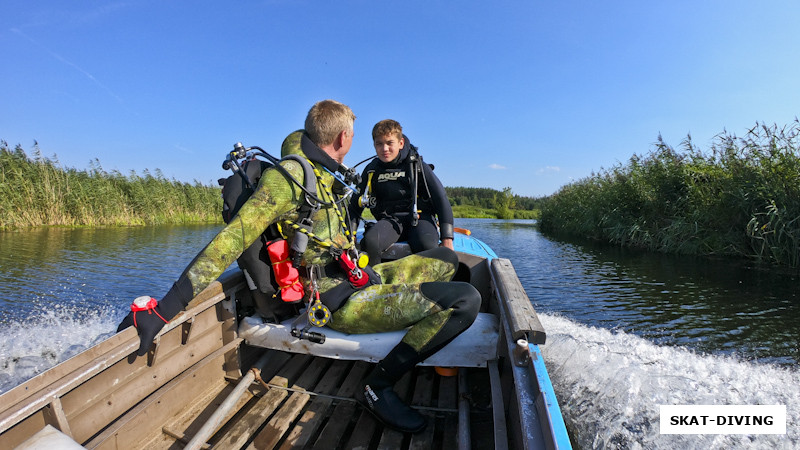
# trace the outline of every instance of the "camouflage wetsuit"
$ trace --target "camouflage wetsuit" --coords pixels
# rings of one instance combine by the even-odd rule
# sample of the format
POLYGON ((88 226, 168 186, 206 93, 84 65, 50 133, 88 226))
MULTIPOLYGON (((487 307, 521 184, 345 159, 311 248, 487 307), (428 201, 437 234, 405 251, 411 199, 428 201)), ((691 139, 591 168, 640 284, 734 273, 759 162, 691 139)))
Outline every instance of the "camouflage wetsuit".
MULTIPOLYGON (((445 283, 452 279, 457 266, 457 256, 447 248, 435 248, 397 261, 376 265, 374 269, 384 283, 371 285, 353 294, 334 312, 328 326, 339 331, 350 333, 370 333, 410 328, 403 341, 417 353, 414 360, 429 356, 469 326, 477 315, 480 299, 475 290, 467 283, 445 283)), ((277 169, 269 168, 263 174, 256 190, 226 227, 221 230, 190 264, 161 303, 171 296, 180 296, 183 306, 219 276, 262 234, 267 226, 277 221, 290 243, 297 231, 290 225, 298 220, 298 208, 305 199, 302 190, 277 169)), ((288 135, 282 146, 282 157, 291 154, 304 155, 315 165, 317 176, 317 194, 323 201, 333 203, 322 207, 314 214, 312 234, 317 239, 311 239, 303 256, 303 266, 330 267, 335 262, 329 247, 347 249, 354 245, 346 225, 345 201, 331 191, 336 179, 322 167, 334 168, 338 164, 314 144, 301 130, 288 135)), ((326 293, 348 281, 343 272, 326 270, 326 276, 318 281, 318 288, 324 299, 326 293)), ((280 163, 296 180, 303 180, 303 167, 294 160, 285 160, 280 163)), ((309 281, 303 278, 304 287, 309 290, 309 281)))

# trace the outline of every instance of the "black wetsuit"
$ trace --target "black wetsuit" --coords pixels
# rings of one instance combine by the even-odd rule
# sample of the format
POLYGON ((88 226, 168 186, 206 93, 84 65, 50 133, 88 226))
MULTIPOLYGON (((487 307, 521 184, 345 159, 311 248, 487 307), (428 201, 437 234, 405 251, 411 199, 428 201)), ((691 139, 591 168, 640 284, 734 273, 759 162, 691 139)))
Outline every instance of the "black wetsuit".
POLYGON ((368 207, 378 222, 366 230, 360 244, 361 248, 367 253, 372 264, 381 263, 381 253, 397 241, 407 240, 413 253, 437 247, 441 239, 453 239, 453 214, 443 186, 431 167, 418 157, 408 138, 404 136, 405 144, 394 161, 385 163, 376 158, 367 165, 362 174, 362 181, 359 187, 360 196, 352 196, 350 207, 350 212, 357 222, 364 208, 358 204, 365 190, 374 203, 368 207), (417 186, 417 208, 420 216, 415 226, 413 219, 414 190, 412 185, 415 179, 417 186), (412 164, 412 155, 420 159, 417 164, 412 164), (439 225, 438 231, 434 217, 438 217, 439 225), (414 172, 415 167, 422 169, 414 172))

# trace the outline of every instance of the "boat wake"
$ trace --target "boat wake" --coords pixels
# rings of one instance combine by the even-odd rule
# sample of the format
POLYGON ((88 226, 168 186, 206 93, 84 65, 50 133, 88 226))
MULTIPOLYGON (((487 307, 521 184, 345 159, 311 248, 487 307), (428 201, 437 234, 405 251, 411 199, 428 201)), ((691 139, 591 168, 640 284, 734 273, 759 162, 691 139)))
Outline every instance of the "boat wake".
POLYGON ((25 319, 13 319, 4 323, 0 332, 0 393, 3 393, 59 363, 64 361, 114 334, 120 314, 118 310, 111 307, 88 309, 72 305, 55 304, 25 319))
POLYGON ((559 316, 540 314, 541 321, 548 332, 547 341, 542 350, 568 428, 576 448, 685 449, 733 448, 800 448, 800 429, 796 425, 800 420, 800 371, 735 358, 696 354, 684 348, 659 346, 632 334, 585 326, 559 316), (787 435, 661 435, 659 431, 659 405, 787 405, 787 435))

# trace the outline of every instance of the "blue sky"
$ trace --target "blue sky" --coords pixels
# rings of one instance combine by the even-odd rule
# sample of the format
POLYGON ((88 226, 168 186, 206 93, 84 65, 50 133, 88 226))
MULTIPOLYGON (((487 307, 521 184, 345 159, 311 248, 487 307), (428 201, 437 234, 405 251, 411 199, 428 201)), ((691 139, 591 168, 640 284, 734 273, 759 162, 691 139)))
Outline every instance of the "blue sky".
POLYGON ((514 193, 529 196, 550 195, 566 184, 650 151, 659 134, 676 148, 689 133, 697 146, 707 149, 722 130, 741 135, 758 122, 783 125, 793 122, 800 108, 800 1, 580 1, 554 2, 532 1, 336 1, 281 0, 226 2, 194 1, 3 1, 0 6, 0 139, 31 151, 35 139, 46 157, 56 155, 63 166, 86 169, 96 157, 104 169, 124 172, 160 169, 168 178, 209 183, 226 174, 219 164, 235 142, 260 146, 277 155, 284 136, 301 127, 307 110, 316 101, 330 97, 350 105, 357 115, 355 142, 345 162, 351 165, 373 154, 370 132, 375 122, 387 118, 397 119, 446 186, 511 187, 514 193))

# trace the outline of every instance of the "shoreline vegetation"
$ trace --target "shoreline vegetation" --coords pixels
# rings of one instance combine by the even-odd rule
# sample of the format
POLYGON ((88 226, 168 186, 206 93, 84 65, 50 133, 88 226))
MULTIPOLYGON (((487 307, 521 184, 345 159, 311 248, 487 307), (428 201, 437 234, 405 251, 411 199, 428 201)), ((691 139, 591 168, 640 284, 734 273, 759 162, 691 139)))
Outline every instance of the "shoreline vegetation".
MULTIPOLYGON (((773 265, 800 268, 800 123, 797 119, 787 126, 757 124, 741 138, 726 131, 714 137, 709 151, 700 150, 687 135, 676 150, 658 137, 653 149, 645 156, 634 154, 629 160, 569 184, 548 197, 532 198, 515 195, 509 186, 500 191, 491 188, 445 187, 456 218, 536 219, 543 233, 650 251, 687 255, 737 257, 773 265)), ((5 141, 0 141, 0 230, 41 226, 124 226, 201 223, 221 223, 220 187, 165 179, 160 170, 128 175, 103 170, 98 159, 93 160, 88 171, 61 167, 56 157, 43 157, 37 143, 29 157, 19 144, 12 151, 5 141)))
MULTIPOLYGON (((88 171, 62 167, 55 155, 51 158, 43 156, 40 147, 35 143, 30 157, 19 144, 12 151, 6 141, 0 141, 0 230, 45 226, 129 226, 201 223, 222 223, 221 210, 222 206, 220 186, 187 183, 167 179, 158 168, 152 173, 146 169, 141 176, 132 170, 127 176, 117 171, 109 172, 103 169, 98 159, 91 160, 88 171)), ((446 188, 456 217, 475 218, 531 219, 539 216, 534 209, 538 199, 516 196, 509 187, 501 191, 485 188, 460 188, 446 188)))
POLYGON ((738 257, 779 266, 800 267, 800 124, 796 118, 790 125, 782 127, 757 124, 742 137, 724 131, 714 138, 709 152, 700 151, 688 135, 677 150, 671 147, 659 136, 654 148, 645 156, 634 155, 625 165, 620 164, 564 186, 542 202, 539 226, 542 232, 657 252, 706 256, 738 257))
POLYGON ((55 156, 51 159, 42 156, 37 143, 30 158, 19 144, 11 151, 5 141, 0 141, 0 230, 41 226, 133 226, 221 221, 221 201, 219 188, 207 187, 196 181, 192 184, 166 179, 159 169, 153 175, 147 170, 140 176, 133 171, 127 176, 117 171, 107 172, 102 168, 98 159, 92 161, 88 170, 62 168, 55 156))

